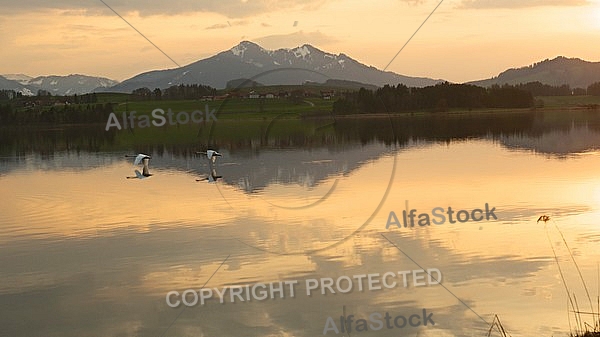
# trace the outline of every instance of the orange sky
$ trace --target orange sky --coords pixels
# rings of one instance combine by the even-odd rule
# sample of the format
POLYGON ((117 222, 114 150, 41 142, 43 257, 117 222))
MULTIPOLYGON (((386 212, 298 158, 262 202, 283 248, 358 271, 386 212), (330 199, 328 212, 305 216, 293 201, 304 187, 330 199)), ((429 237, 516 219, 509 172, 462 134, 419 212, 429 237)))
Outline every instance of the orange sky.
MULTIPOLYGON (((325 51, 346 54, 368 65, 383 69, 439 2, 434 0, 386 0, 374 2, 337 0, 234 0, 210 1, 185 0, 159 1, 128 1, 106 0, 104 1, 181 66, 228 49, 243 40, 255 41, 267 49, 288 48, 309 43, 325 51)), ((445 0, 388 69, 404 75, 440 78, 455 82, 461 82, 491 77, 508 68, 523 66, 560 55, 594 61, 600 60, 600 0, 445 0)), ((177 66, 99 0, 84 3, 72 0, 59 0, 41 4, 29 0, 4 4, 0 17, 0 74, 23 73, 31 76, 78 73, 106 77, 120 81, 149 70, 172 68, 177 66)))

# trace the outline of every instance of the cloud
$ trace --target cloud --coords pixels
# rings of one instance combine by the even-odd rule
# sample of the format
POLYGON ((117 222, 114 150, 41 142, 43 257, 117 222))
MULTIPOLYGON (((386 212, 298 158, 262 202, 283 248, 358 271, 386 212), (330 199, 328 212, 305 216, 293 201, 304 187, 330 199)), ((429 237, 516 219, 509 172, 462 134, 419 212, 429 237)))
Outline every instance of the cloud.
POLYGON ((424 3, 426 1, 424 0, 401 0, 399 1, 404 2, 410 5, 420 5, 424 3))
POLYGON ((230 25, 220 23, 222 24, 216 24, 209 26, 204 29, 208 30, 217 29, 222 29, 230 27, 230 25))
POLYGON ((457 8, 474 9, 497 9, 499 8, 514 9, 531 7, 552 6, 580 6, 589 4, 589 0, 464 0, 457 8))
POLYGON ((3 15, 8 15, 12 13, 19 13, 48 10, 60 10, 66 13, 90 15, 115 15, 106 5, 110 6, 115 11, 121 15, 126 15, 130 13, 136 13, 141 16, 164 15, 177 15, 198 12, 208 12, 217 13, 230 18, 238 18, 283 10, 314 10, 319 8, 328 0, 256 0, 250 1, 230 0, 208 1, 186 0, 177 0, 154 2, 150 2, 143 0, 133 0, 122 2, 115 0, 99 0, 82 2, 77 0, 57 0, 41 2, 37 0, 23 0, 19 1, 5 1, 2 5, 3 15))
POLYGON ((218 29, 222 29, 231 27, 236 26, 244 26, 248 24, 248 21, 244 20, 238 20, 236 21, 227 21, 227 23, 221 23, 212 25, 205 28, 207 30, 218 29))
POLYGON ((282 47, 293 48, 308 43, 314 45, 322 45, 337 42, 337 39, 324 34, 319 31, 311 32, 298 31, 290 34, 270 35, 258 38, 252 40, 267 49, 277 49, 282 47))

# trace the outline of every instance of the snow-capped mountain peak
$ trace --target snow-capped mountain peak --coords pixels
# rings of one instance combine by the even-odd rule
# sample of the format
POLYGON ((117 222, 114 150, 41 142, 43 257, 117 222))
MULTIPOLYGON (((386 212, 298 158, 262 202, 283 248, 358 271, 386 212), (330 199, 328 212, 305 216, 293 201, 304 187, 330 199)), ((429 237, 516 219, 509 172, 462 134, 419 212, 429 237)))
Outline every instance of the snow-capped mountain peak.
POLYGON ((299 58, 304 58, 308 55, 310 55, 310 51, 307 46, 308 45, 304 45, 301 47, 299 47, 295 49, 292 51, 295 56, 299 58))
POLYGON ((243 58, 245 53, 257 53, 268 54, 268 51, 264 49, 258 45, 252 42, 248 41, 243 41, 229 50, 236 56, 243 58))
POLYGON ((217 88, 225 88, 230 81, 247 78, 268 85, 302 84, 308 81, 321 83, 331 79, 345 80, 380 86, 387 84, 394 84, 402 83, 407 85, 419 87, 436 84, 439 80, 404 76, 387 71, 380 71, 374 67, 365 65, 343 54, 334 54, 323 51, 309 44, 305 44, 292 48, 282 48, 274 50, 268 50, 251 41, 243 41, 231 48, 206 59, 200 60, 177 69, 150 71, 135 76, 113 87, 102 91, 130 92, 141 87, 164 89, 174 85, 185 84, 200 84, 207 85, 217 88), (190 72, 185 76, 181 76, 184 71, 190 72))
POLYGON ((22 84, 26 85, 33 77, 23 74, 3 74, 2 76, 7 79, 10 80, 16 81, 22 84))

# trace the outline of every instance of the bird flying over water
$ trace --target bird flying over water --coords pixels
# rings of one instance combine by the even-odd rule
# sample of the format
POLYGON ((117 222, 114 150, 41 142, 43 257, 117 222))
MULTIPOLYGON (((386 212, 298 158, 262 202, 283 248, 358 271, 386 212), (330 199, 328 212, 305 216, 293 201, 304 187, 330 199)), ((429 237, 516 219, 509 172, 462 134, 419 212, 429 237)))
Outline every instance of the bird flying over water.
POLYGON ((151 156, 144 154, 141 153, 137 155, 125 155, 125 157, 131 158, 135 158, 134 163, 134 165, 138 165, 145 159, 151 159, 151 156))
POLYGON ((135 170, 135 172, 136 176, 128 176, 127 179, 136 179, 134 178, 142 179, 153 175, 149 173, 149 169, 148 167, 149 161, 151 158, 151 156, 139 153, 141 154, 135 155, 125 155, 125 157, 135 157, 134 164, 135 165, 139 165, 141 162, 143 165, 142 171, 140 174, 139 170, 135 170))
POLYGON ((211 161, 214 162, 216 161, 216 157, 219 157, 223 155, 218 152, 213 150, 208 150, 205 152, 196 152, 196 154, 202 154, 206 155, 209 160, 213 160, 211 161))

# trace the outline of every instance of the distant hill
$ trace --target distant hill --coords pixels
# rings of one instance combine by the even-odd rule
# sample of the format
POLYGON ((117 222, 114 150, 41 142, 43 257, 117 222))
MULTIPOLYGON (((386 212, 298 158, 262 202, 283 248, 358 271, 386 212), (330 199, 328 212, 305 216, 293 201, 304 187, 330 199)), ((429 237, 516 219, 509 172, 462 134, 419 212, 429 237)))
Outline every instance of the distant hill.
POLYGON ((325 83, 316 83, 308 82, 304 84, 311 85, 340 88, 344 89, 355 90, 359 90, 360 88, 364 88, 370 90, 375 90, 379 87, 374 85, 354 81, 344 80, 332 79, 328 79, 325 83))
POLYGON ((575 58, 568 58, 560 56, 551 60, 547 59, 529 66, 509 69, 492 78, 483 80, 469 82, 467 83, 486 87, 495 84, 501 85, 504 84, 515 84, 533 82, 538 81, 544 84, 556 86, 567 84, 572 88, 586 88, 592 83, 600 81, 600 62, 590 62, 575 58))
POLYGON ((117 85, 101 91, 124 92, 128 93, 137 88, 146 87, 150 89, 159 88, 163 89, 177 84, 200 84, 207 85, 220 89, 226 87, 228 81, 244 78, 259 82, 265 85, 299 85, 308 81, 322 83, 329 79, 355 81, 377 86, 402 83, 411 86, 421 87, 435 84, 442 81, 429 78, 403 76, 389 71, 382 71, 374 67, 365 65, 344 54, 333 54, 322 51, 308 44, 292 49, 267 50, 252 42, 244 41, 229 50, 221 52, 211 57, 190 64, 180 68, 152 71, 140 74, 124 81, 117 85))
POLYGON ((226 88, 230 89, 243 88, 248 88, 264 86, 262 83, 248 79, 244 78, 239 78, 241 79, 236 79, 228 81, 226 85, 226 88))
POLYGON ((64 76, 41 76, 29 80, 28 84, 36 88, 45 90, 55 95, 68 95, 89 93, 94 91, 95 89, 108 87, 116 85, 119 82, 106 78, 75 74, 64 76))
POLYGON ((1 76, 5 81, 0 80, 0 89, 6 89, 21 92, 25 95, 35 95, 39 89, 49 91, 53 95, 68 95, 89 93, 100 87, 108 87, 116 85, 119 82, 106 78, 75 74, 64 76, 41 76, 33 78, 29 76, 21 74, 9 74, 1 76))

